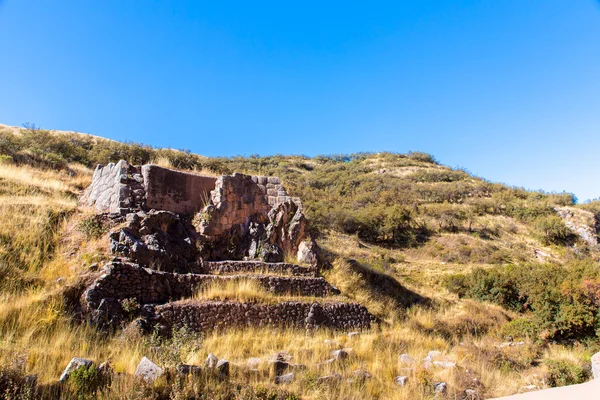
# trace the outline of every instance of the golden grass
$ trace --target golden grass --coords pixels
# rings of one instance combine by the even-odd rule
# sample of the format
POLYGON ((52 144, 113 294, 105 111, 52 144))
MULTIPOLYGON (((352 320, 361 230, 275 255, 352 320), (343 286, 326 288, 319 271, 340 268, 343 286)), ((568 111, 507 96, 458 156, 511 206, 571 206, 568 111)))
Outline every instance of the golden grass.
MULTIPOLYGON (((308 369, 296 371, 296 379, 286 389, 308 399, 433 399, 432 383, 442 381, 449 383, 451 398, 461 398, 463 390, 476 378, 484 385, 478 389, 486 398, 514 394, 527 384, 543 385, 542 370, 526 363, 527 359, 565 359, 575 362, 588 362, 589 354, 583 347, 554 345, 541 352, 533 342, 522 348, 498 348, 500 327, 513 315, 496 306, 458 299, 435 284, 439 275, 468 269, 474 266, 453 263, 441 264, 416 251, 358 245, 356 238, 331 232, 325 235, 320 244, 341 258, 324 275, 349 298, 362 303, 386 321, 381 327, 352 338, 343 333, 324 330, 308 333, 302 330, 262 328, 206 332, 203 339, 187 339, 178 347, 166 343, 161 347, 132 330, 126 330, 114 335, 101 334, 95 327, 72 321, 66 312, 62 292, 64 287, 55 282, 58 276, 72 282, 84 271, 83 265, 106 256, 107 238, 88 239, 77 228, 78 223, 87 213, 77 210, 75 195, 89 177, 89 170, 82 168, 74 178, 61 173, 24 167, 0 166, 0 182, 6 183, 0 196, 0 271, 4 285, 0 285, 0 366, 12 364, 17 354, 24 354, 26 373, 37 374, 41 383, 54 382, 72 357, 87 357, 98 363, 108 360, 118 372, 133 373, 141 358, 147 356, 165 366, 173 366, 176 359, 201 366, 209 351, 232 362, 232 382, 276 389, 269 374, 267 359, 276 352, 285 351, 293 357, 292 362, 306 365, 308 369), (404 293, 395 286, 384 293, 372 286, 346 264, 345 258, 364 261, 373 272, 431 299, 430 305, 415 305, 408 309, 398 307, 393 301, 404 293), (407 370, 397 361, 400 354, 407 353, 420 362, 430 350, 441 350, 444 358, 457 362, 458 368, 448 370, 439 368, 407 370), (337 348, 352 348, 352 355, 345 364, 320 365, 337 348), (498 364, 494 356, 502 354, 526 365, 520 370, 513 370, 498 364), (341 385, 316 384, 317 377, 340 372, 345 378, 341 385), (346 381, 356 369, 367 370, 373 377, 367 381, 351 383, 346 381), (245 369, 247 358, 259 357, 264 360, 256 374, 245 369), (409 375, 409 385, 400 388, 394 381, 396 375, 409 375)), ((196 300, 283 301, 287 296, 276 296, 249 280, 233 280, 203 287, 195 296, 196 300)), ((131 378, 119 377, 107 398, 134 398, 130 393, 140 386, 131 378)))

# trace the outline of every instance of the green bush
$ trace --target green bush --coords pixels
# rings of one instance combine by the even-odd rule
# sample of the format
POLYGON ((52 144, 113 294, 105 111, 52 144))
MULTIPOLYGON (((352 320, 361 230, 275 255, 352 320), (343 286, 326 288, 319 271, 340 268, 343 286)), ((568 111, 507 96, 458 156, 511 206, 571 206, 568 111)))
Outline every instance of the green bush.
POLYGON ((586 381, 588 377, 588 371, 580 365, 561 359, 549 359, 544 362, 548 370, 548 374, 547 378, 548 384, 552 387, 558 387, 582 383, 586 381))
POLYGON ((562 219, 556 215, 551 215, 547 216, 541 216, 536 219, 535 225, 541 235, 542 241, 546 244, 565 244, 571 241, 574 236, 573 232, 567 227, 562 219))
POLYGON ((70 374, 68 379, 68 383, 72 392, 76 395, 78 399, 83 399, 92 398, 102 384, 102 378, 98 369, 93 364, 89 367, 83 366, 77 369, 70 374))
POLYGON ((443 282, 446 288, 462 297, 467 297, 496 303, 518 312, 527 312, 527 320, 516 320, 506 327, 507 330, 513 329, 515 334, 535 336, 538 332, 544 339, 582 339, 594 337, 600 330, 600 315, 597 308, 600 303, 600 269, 589 259, 582 262, 573 262, 566 266, 552 264, 499 267, 488 269, 477 269, 466 275, 455 275, 447 277, 443 282))

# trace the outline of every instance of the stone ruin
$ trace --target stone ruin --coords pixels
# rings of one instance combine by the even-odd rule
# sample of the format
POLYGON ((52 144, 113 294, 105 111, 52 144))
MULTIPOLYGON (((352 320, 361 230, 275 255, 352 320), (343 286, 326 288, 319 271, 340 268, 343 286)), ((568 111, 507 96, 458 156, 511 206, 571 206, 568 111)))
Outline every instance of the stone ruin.
POLYGON ((137 325, 146 330, 158 330, 165 333, 184 325, 196 330, 214 329, 237 326, 289 326, 313 329, 321 326, 346 330, 366 329, 376 320, 362 305, 331 298, 340 292, 320 276, 318 247, 309 232, 300 199, 289 196, 278 178, 237 174, 212 177, 177 171, 153 165, 133 166, 122 160, 115 164, 97 167, 90 186, 81 198, 82 203, 93 208, 114 226, 109 235, 111 253, 115 256, 80 297, 83 309, 99 327, 118 327, 135 315, 137 325), (243 281, 255 282, 260 288, 275 295, 286 295, 289 300, 275 303, 193 300, 194 294, 204 286, 216 282, 243 281), (322 298, 322 301, 295 301, 294 296, 322 298), (294 258, 298 263, 283 262, 294 258))

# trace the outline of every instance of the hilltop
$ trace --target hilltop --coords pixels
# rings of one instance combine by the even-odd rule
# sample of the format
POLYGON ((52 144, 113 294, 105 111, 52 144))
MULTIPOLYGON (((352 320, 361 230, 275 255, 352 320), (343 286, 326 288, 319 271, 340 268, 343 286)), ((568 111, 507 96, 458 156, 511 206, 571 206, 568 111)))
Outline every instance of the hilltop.
MULTIPOLYGON (((365 398, 431 398, 435 382, 447 382, 446 397, 465 398, 465 390, 474 390, 478 399, 513 394, 528 386, 545 387, 581 382, 589 378, 589 358, 598 348, 600 281, 598 230, 600 226, 600 203, 577 204, 570 194, 537 192, 490 182, 466 172, 438 164, 432 155, 417 152, 314 156, 225 157, 211 158, 180 150, 157 149, 141 144, 116 142, 87 134, 0 127, 0 295, 3 301, 0 310, 0 389, 17 395, 20 380, 35 373, 38 385, 52 385, 73 356, 109 361, 118 372, 131 373, 144 355, 170 368, 181 362, 200 365, 211 352, 239 366, 228 385, 210 377, 200 386, 192 380, 181 382, 166 378, 146 387, 136 387, 125 374, 94 393, 97 397, 157 398, 206 395, 212 398, 365 398), (339 300, 359 303, 380 321, 377 327, 350 337, 344 332, 323 329, 307 335, 303 330, 254 328, 201 333, 187 332, 165 339, 121 329, 107 333, 77 317, 74 294, 91 280, 99 267, 111 259, 108 236, 112 228, 77 201, 91 182, 95 165, 121 161, 136 165, 149 164, 215 177, 236 172, 253 176, 278 176, 290 196, 301 198, 310 232, 322 249, 322 277, 340 291, 339 300), (265 365, 250 373, 244 368, 249 358, 263 358, 285 350, 296 363, 308 366, 289 384, 276 386, 265 365), (399 356, 404 353, 419 361, 432 351, 441 351, 448 362, 456 362, 456 369, 415 367, 409 373, 399 356), (318 366, 333 349, 350 347, 354 350, 347 364, 318 366), (355 381, 332 385, 317 381, 320 375, 339 373, 355 381), (354 371, 368 371, 370 379, 357 379, 354 371), (408 375, 408 383, 401 387, 393 378, 408 375)), ((282 299, 257 287, 232 284, 197 293, 195 298, 275 302, 282 299)), ((62 396, 90 395, 78 380, 62 396)))

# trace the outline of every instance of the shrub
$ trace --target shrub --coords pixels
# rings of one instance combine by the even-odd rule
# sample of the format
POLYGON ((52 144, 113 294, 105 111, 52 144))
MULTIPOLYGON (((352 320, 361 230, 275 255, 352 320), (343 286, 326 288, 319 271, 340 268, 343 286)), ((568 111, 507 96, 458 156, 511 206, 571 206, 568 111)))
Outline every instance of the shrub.
POLYGON ((70 374, 68 379, 68 383, 72 392, 76 395, 78 399, 85 399, 96 393, 102 383, 101 375, 98 369, 93 364, 89 367, 84 366, 77 369, 70 374))
POLYGON ((502 326, 501 330, 502 336, 510 336, 514 338, 537 338, 539 333, 539 323, 530 317, 521 317, 513 320, 502 326))
POLYGON ((78 228, 87 238, 97 238, 103 234, 107 231, 106 227, 102 223, 101 215, 91 215, 79 221, 78 228))
POLYGON ((523 320, 516 320, 504 329, 532 337, 538 334, 547 339, 581 339, 594 337, 600 326, 600 316, 597 311, 600 282, 598 269, 590 260, 583 262, 574 262, 566 266, 549 264, 545 265, 512 266, 487 269, 478 269, 464 276, 457 275, 446 278, 443 283, 447 289, 461 296, 473 298, 482 301, 491 301, 519 312, 532 312, 523 320))
POLYGON ((536 218, 535 225, 540 232, 542 239, 545 244, 565 244, 573 239, 573 232, 568 228, 560 217, 555 215, 548 216, 543 216, 536 218))
POLYGON ((582 383, 586 381, 589 373, 581 365, 562 359, 548 359, 544 362, 548 369, 547 382, 552 387, 556 387, 582 383))

